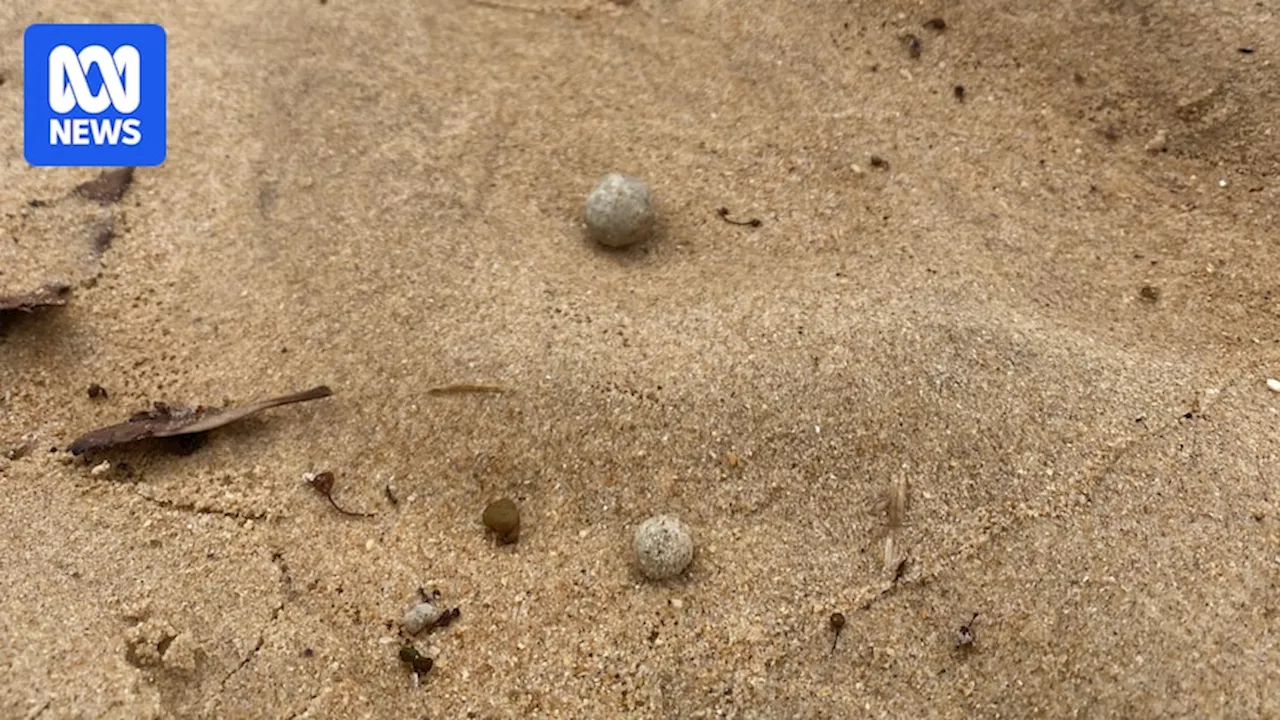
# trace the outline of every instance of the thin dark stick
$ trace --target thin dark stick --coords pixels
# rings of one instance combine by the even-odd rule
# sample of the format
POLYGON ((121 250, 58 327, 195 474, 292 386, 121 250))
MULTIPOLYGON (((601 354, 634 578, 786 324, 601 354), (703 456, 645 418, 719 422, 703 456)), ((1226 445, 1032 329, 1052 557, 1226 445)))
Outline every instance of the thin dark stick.
POLYGON ((330 388, 322 385, 311 389, 252 403, 211 415, 182 428, 163 429, 154 433, 154 437, 165 437, 173 435, 197 433, 214 429, 271 408, 323 398, 332 395, 330 388))
POLYGON ((319 386, 311 389, 228 409, 209 407, 185 408, 156 403, 152 410, 137 413, 127 421, 94 430, 76 439, 68 449, 77 456, 88 450, 107 448, 150 438, 164 438, 197 435, 242 419, 266 409, 330 396, 333 392, 326 386, 319 386))
POLYGON ((335 477, 332 472, 326 471, 311 477, 308 481, 318 492, 322 494, 337 511, 344 515, 352 517, 373 517, 374 515, 370 513, 362 513, 348 510, 338 505, 332 495, 332 492, 335 481, 335 477))
POLYGON ((744 221, 740 221, 729 218, 730 211, 726 207, 717 208, 717 214, 721 219, 730 224, 741 226, 759 227, 763 224, 759 218, 754 218, 744 221))
POLYGON ((490 393, 499 394, 507 392, 507 389, 501 386, 481 384, 455 384, 443 386, 434 387, 427 390, 428 395, 437 396, 457 394, 479 393, 477 394, 490 393))

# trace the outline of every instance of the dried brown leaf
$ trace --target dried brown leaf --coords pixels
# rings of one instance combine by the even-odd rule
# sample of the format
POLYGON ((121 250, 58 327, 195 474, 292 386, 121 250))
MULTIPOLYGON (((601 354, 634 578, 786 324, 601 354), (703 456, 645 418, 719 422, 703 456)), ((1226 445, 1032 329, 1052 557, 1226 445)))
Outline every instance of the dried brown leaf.
POLYGON ((66 305, 66 295, 70 289, 69 285, 61 283, 51 283, 43 286, 34 291, 24 294, 5 296, 0 296, 0 312, 18 311, 23 312, 28 312, 41 307, 66 305))
POLYGON ((76 456, 88 450, 113 447, 149 438, 162 438, 200 433, 218 428, 270 408, 327 397, 333 393, 327 386, 319 386, 308 390, 268 399, 229 409, 201 406, 194 408, 175 406, 157 402, 152 410, 137 413, 125 422, 91 431, 75 440, 68 449, 76 456))

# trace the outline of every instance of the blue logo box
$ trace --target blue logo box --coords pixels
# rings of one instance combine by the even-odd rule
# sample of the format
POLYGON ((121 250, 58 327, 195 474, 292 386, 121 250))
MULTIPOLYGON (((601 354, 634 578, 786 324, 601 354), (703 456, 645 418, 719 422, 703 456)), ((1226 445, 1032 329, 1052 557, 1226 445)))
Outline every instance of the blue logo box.
POLYGON ((167 103, 166 31, 158 24, 35 24, 28 27, 24 36, 24 154, 30 165, 58 167, 158 166, 166 157, 167 103))

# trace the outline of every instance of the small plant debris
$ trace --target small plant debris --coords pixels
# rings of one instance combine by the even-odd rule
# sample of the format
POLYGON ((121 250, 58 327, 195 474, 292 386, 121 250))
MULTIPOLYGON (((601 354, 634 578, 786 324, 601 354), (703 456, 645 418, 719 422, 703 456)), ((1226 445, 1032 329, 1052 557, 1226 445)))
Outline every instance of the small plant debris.
POLYGON ((76 439, 68 448, 74 456, 90 450, 109 448, 147 439, 197 435, 232 423, 270 408, 328 397, 333 393, 327 386, 318 386, 311 389, 227 409, 199 406, 194 408, 168 405, 162 402, 155 402, 153 409, 136 413, 125 422, 93 430, 76 439))
POLYGON ((924 28, 940 32, 945 30, 948 27, 946 21, 941 17, 935 17, 928 20, 922 24, 924 28))
POLYGON ((97 383, 91 383, 88 388, 87 393, 89 398, 94 399, 104 399, 108 397, 108 393, 107 390, 97 383))
POLYGON ((335 474, 329 471, 325 471, 317 474, 306 473, 303 478, 319 493, 326 498, 337 511, 344 515, 352 517, 373 517, 373 513, 363 513, 348 510, 340 506, 332 496, 333 489, 335 482, 335 474))
POLYGON ((906 569, 907 555, 899 545, 898 538, 906 522, 906 515, 910 506, 909 496, 910 486, 906 477, 898 477, 893 480, 887 488, 883 503, 886 516, 886 533, 883 544, 883 564, 885 572, 894 584, 901 579, 906 569))
POLYGON ((757 218, 753 218, 746 220, 735 220, 729 217, 731 211, 726 207, 721 207, 717 209, 717 214, 721 219, 727 223, 740 226, 749 226, 754 228, 758 228, 762 226, 762 221, 757 218))
POLYGON ((907 50, 909 57, 913 59, 918 59, 921 57, 923 45, 922 40, 914 34, 908 33, 902 38, 907 50))
MULTIPOLYGON (((456 607, 439 611, 431 621, 420 628, 430 630, 447 627, 460 617, 460 607, 456 607)), ((418 594, 421 602, 419 606, 424 605, 438 606, 441 595, 440 590, 434 590, 429 593, 423 588, 418 588, 418 594)))
POLYGON ((409 666, 415 675, 415 679, 430 672, 434 663, 432 658, 421 654, 416 648, 411 645, 403 645, 399 652, 399 658, 401 662, 409 666))
POLYGON ((973 625, 978 617, 978 613, 974 613, 971 619, 959 627, 956 634, 955 645, 957 649, 967 650, 972 648, 975 640, 975 634, 973 630, 973 625))
POLYGON ((81 184, 75 188, 75 193, 84 198, 105 205, 116 203, 121 199, 133 181, 134 168, 128 167, 114 170, 104 171, 95 179, 81 184))
POLYGON ((429 594, 419 589, 420 601, 407 611, 402 621, 401 626, 405 632, 411 635, 416 635, 422 632, 446 627, 460 617, 460 609, 456 607, 449 609, 441 609, 439 603, 440 595, 438 591, 429 594))
POLYGON ((442 613, 433 600, 425 600, 416 604, 407 611, 401 623, 402 630, 411 635, 415 635, 430 627, 434 627, 442 613))
POLYGON ((832 653, 836 650, 839 637, 846 624, 846 619, 842 612, 833 612, 829 619, 829 626, 835 636, 833 636, 832 653))
POLYGON ((898 477, 893 480, 887 489, 885 499, 886 506, 887 526, 892 530, 900 530, 905 524, 906 515, 910 505, 910 484, 906 477, 898 477))
POLYGON ((909 557, 899 545, 893 532, 884 539, 884 570, 891 583, 896 583, 902 579, 906 573, 909 561, 909 557))
POLYGON ((477 384, 467 384, 456 384, 434 387, 427 390, 428 395, 437 396, 465 394, 501 394, 507 392, 506 388, 497 385, 477 384))
POLYGON ((450 625, 460 617, 460 607, 455 607, 450 609, 445 610, 436 621, 433 628, 444 628, 450 625))
POLYGON ((27 440, 8 448, 4 453, 4 457, 11 461, 18 460, 28 455, 32 449, 33 445, 31 441, 27 440))
POLYGON ((0 313, 11 312, 31 312, 39 308, 54 306, 62 306, 66 304, 66 296, 70 289, 69 285, 61 283, 48 283, 31 292, 16 295, 0 296, 0 313))

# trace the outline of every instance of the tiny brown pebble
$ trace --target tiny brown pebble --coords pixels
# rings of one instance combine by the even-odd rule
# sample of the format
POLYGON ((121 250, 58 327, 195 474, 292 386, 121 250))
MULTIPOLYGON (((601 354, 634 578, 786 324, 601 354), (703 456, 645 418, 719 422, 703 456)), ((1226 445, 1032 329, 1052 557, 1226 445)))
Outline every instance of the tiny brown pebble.
POLYGON ((105 388, 96 383, 91 383, 88 388, 88 396, 91 398, 105 398, 109 396, 105 388))
POLYGON ((958 84, 953 87, 954 96, 957 100, 962 101, 965 99, 966 90, 964 86, 958 84))
POLYGON ((502 543, 515 543, 518 539, 521 525, 519 510, 514 501, 508 498, 502 498, 488 504, 483 513, 482 519, 485 526, 494 532, 502 543))
POLYGON ((872 155, 870 158, 870 163, 872 167, 879 168, 887 168, 889 164, 887 160, 877 155, 872 155))
POLYGON ((1144 300, 1150 302, 1155 302, 1159 300, 1160 294, 1159 289, 1150 285, 1144 285, 1140 290, 1140 297, 1144 300))
POLYGON ((923 23, 923 27, 933 30, 942 31, 947 28, 947 24, 943 18, 939 17, 935 17, 923 23))

